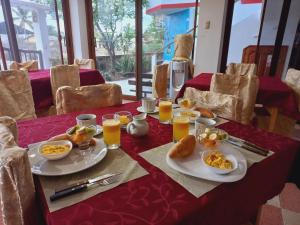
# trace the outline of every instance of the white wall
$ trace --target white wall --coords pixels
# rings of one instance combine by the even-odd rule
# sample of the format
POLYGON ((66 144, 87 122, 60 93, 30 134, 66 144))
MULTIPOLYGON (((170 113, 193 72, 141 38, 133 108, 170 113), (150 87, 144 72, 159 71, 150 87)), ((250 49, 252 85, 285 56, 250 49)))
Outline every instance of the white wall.
POLYGON ((89 58, 88 49, 87 35, 86 22, 85 5, 85 1, 81 0, 69 0, 70 10, 71 21, 72 31, 73 41, 74 53, 74 57, 77 58, 89 58))
POLYGON ((204 72, 218 72, 218 70, 221 59, 222 46, 223 42, 224 27, 226 15, 226 10, 227 0, 201 0, 198 21, 199 28, 198 29, 198 36, 196 45, 195 58, 194 62, 196 66, 194 75, 204 72), (205 24, 210 21, 210 25, 209 29, 205 29, 205 24))

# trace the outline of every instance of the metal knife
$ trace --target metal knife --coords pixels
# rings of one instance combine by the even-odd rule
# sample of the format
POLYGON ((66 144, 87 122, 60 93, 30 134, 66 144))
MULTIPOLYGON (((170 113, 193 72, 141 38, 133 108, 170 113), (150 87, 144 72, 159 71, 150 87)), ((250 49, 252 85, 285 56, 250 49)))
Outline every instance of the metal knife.
POLYGON ((57 192, 50 196, 50 200, 53 201, 62 198, 66 196, 72 195, 72 194, 87 190, 89 187, 95 184, 97 184, 101 186, 104 186, 112 184, 118 181, 119 179, 118 174, 105 179, 104 179, 93 182, 95 183, 82 184, 78 186, 75 186, 71 188, 63 190, 64 191, 57 192))
POLYGON ((252 146, 248 146, 240 142, 233 141, 229 139, 225 141, 231 144, 239 147, 240 147, 244 149, 255 153, 263 156, 267 156, 268 154, 268 152, 259 150, 259 149, 251 147, 252 146))
POLYGON ((120 173, 110 173, 108 174, 102 175, 91 179, 87 179, 79 181, 75 183, 64 186, 58 189, 55 189, 55 193, 58 193, 64 191, 68 189, 74 188, 74 187, 86 184, 92 184, 90 183, 100 182, 100 181, 108 178, 111 177, 122 174, 120 173))
POLYGON ((269 150, 262 148, 252 143, 242 139, 231 136, 230 135, 229 140, 236 142, 238 142, 243 143, 243 144, 253 148, 255 148, 262 152, 265 152, 266 156, 269 152, 269 150))

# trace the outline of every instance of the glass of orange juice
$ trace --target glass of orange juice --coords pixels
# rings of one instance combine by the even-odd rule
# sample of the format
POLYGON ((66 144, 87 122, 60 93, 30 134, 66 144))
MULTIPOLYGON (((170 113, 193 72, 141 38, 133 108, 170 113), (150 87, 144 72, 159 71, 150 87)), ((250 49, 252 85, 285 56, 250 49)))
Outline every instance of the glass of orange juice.
POLYGON ((107 114, 102 116, 103 135, 104 139, 104 143, 106 144, 108 150, 109 149, 117 149, 120 147, 121 125, 120 120, 115 118, 114 114, 107 114))
POLYGON ((115 118, 119 120, 120 122, 121 128, 126 129, 128 123, 130 123, 133 119, 132 114, 130 112, 126 111, 119 111, 121 112, 117 112, 114 114, 115 118))
POLYGON ((172 119, 172 99, 170 98, 162 98, 160 99, 159 100, 159 121, 162 123, 166 124, 170 124, 172 119))
POLYGON ((189 117, 187 116, 183 116, 180 114, 178 114, 173 116, 173 141, 176 142, 180 140, 182 138, 188 135, 189 133, 189 117))

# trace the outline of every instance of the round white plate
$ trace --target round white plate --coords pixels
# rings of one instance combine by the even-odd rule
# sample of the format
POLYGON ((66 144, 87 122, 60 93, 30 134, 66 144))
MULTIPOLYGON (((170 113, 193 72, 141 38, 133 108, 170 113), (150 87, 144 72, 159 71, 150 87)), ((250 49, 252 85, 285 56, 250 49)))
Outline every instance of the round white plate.
POLYGON ((158 112, 159 110, 160 109, 156 106, 154 111, 150 112, 145 112, 142 107, 143 106, 139 106, 138 108, 137 106, 137 111, 143 113, 153 114, 158 112))
POLYGON ((85 156, 81 155, 78 148, 73 148, 68 156, 62 159, 54 161, 50 161, 44 158, 38 153, 38 149, 39 145, 36 145, 36 147, 32 148, 28 151, 29 160, 31 165, 31 170, 33 174, 47 176, 58 176, 70 174, 78 172, 89 168, 95 165, 101 161, 107 154, 107 150, 103 141, 95 139, 96 141, 96 145, 90 147, 94 149, 90 153, 85 156))
MULTIPOLYGON (((94 136, 96 136, 102 133, 103 131, 103 130, 102 126, 98 125, 96 125, 96 132, 94 136)), ((68 129, 67 129, 66 133, 70 133, 68 132, 73 128, 71 127, 68 129)))
POLYGON ((205 166, 201 159, 202 152, 204 150, 200 144, 197 144, 194 153, 190 156, 186 158, 182 159, 171 159, 167 153, 166 160, 167 164, 173 169, 181 173, 195 177, 213 181, 222 182, 233 182, 237 181, 241 179, 245 176, 247 169, 247 162, 244 156, 240 153, 238 149, 234 148, 228 143, 221 143, 217 148, 225 154, 229 154, 233 155, 236 159, 238 163, 238 168, 232 172, 228 174, 223 175, 217 174, 212 171, 205 166))

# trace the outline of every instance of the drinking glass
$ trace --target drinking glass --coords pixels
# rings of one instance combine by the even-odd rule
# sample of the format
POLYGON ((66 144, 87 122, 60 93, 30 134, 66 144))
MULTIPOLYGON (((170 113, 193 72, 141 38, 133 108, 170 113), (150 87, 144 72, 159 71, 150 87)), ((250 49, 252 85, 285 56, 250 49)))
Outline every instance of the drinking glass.
POLYGON ((116 112, 114 115, 115 119, 119 120, 120 122, 121 128, 126 129, 128 123, 130 123, 133 119, 132 114, 130 112, 126 111, 119 111, 121 112, 116 112))
POLYGON ((120 146, 120 138, 121 134, 120 127, 121 124, 119 120, 115 118, 114 114, 107 114, 102 116, 102 120, 103 132, 104 141, 107 147, 107 149, 118 149, 120 146))
POLYGON ((159 121, 164 124, 169 124, 171 123, 172 115, 172 99, 170 98, 162 98, 160 99, 159 100, 159 121))
POLYGON ((187 116, 183 116, 179 114, 175 115, 174 114, 173 121, 173 141, 176 142, 180 140, 182 138, 188 135, 189 133, 189 117, 187 116))

